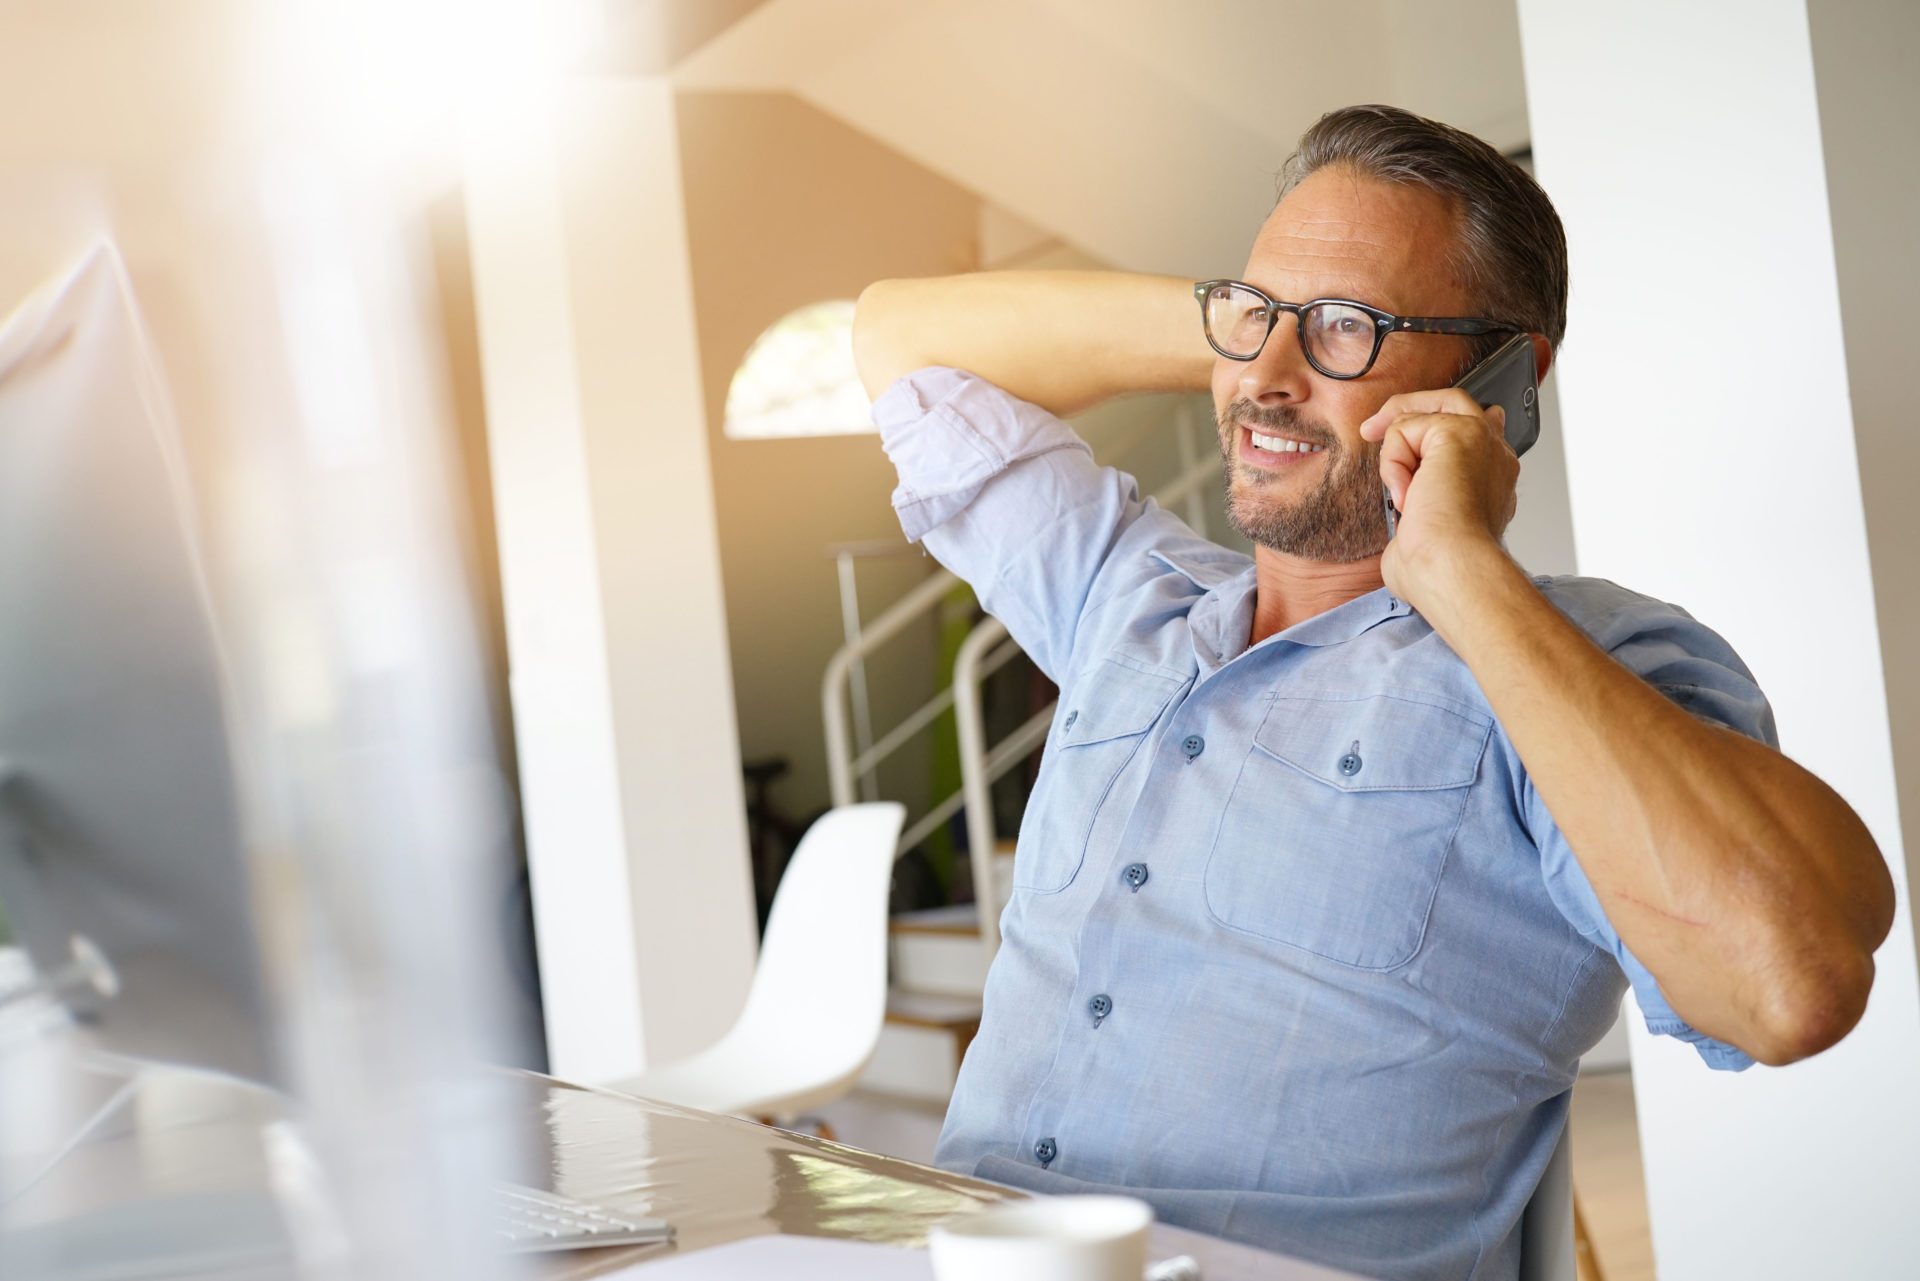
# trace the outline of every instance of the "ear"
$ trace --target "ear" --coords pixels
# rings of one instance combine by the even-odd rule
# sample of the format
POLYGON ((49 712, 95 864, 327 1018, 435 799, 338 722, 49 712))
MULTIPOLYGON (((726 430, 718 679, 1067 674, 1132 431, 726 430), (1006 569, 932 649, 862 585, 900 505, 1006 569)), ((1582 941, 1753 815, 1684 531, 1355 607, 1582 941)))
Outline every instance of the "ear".
POLYGON ((1544 379, 1550 369, 1554 353, 1552 346, 1542 334, 1531 335, 1534 350, 1536 367, 1536 383, 1544 379))

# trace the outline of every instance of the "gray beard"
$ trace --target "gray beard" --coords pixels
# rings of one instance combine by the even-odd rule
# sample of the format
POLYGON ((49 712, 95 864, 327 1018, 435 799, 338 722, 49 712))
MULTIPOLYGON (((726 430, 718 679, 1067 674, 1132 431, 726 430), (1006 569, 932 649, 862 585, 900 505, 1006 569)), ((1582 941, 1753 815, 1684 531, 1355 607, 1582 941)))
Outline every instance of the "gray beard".
POLYGON ((1383 507, 1383 488, 1378 471, 1379 445, 1364 443, 1358 452, 1347 451, 1336 434, 1319 422, 1307 420, 1290 404, 1265 409, 1240 398, 1216 416, 1223 459, 1226 514, 1231 525, 1249 542, 1312 561, 1347 563, 1382 555, 1389 542, 1383 507), (1273 475, 1245 466, 1236 457, 1240 425, 1256 426, 1325 447, 1327 463, 1319 486, 1293 503, 1283 503, 1264 492, 1278 483, 1273 475))

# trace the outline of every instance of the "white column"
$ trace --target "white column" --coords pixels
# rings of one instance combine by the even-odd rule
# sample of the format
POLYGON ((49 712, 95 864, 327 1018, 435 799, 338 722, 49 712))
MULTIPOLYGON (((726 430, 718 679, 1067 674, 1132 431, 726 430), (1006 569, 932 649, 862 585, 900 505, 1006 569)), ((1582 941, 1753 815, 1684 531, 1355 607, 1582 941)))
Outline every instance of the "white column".
POLYGON ((720 1037, 740 1009, 753 968, 754 932, 736 732, 671 91, 657 79, 580 84, 476 129, 468 154, 468 202, 517 733, 550 1055, 555 1074, 590 1081, 614 1080, 696 1051, 720 1037))
POLYGON ((1568 225, 1573 283, 1568 342, 1558 369, 1578 567, 1682 605, 1730 638, 1772 699, 1785 751, 1835 786, 1863 816, 1893 866, 1901 903, 1865 1020, 1840 1046, 1800 1065, 1733 1076, 1708 1072, 1686 1047, 1635 1031, 1633 1058, 1657 1265, 1663 1279, 1911 1276, 1920 1252, 1914 1189, 1920 1186, 1920 999, 1896 776, 1915 772, 1913 678, 1888 674, 1882 661, 1913 661, 1913 604, 1891 597, 1920 509, 1897 492, 1917 471, 1862 479, 1862 467, 1915 448, 1895 387, 1911 337, 1883 328, 1898 317, 1870 306, 1888 278, 1903 305, 1913 298, 1920 246, 1912 235, 1915 19, 1910 5, 1841 5, 1863 59, 1817 59, 1801 0, 1736 0, 1680 5, 1637 0, 1597 7, 1519 0, 1534 149, 1539 176, 1568 225), (1841 212, 1867 205, 1892 148, 1906 183, 1902 211, 1851 223, 1875 242, 1834 246, 1841 212), (1870 130, 1834 147, 1833 105, 1870 130), (1907 691, 1890 715, 1889 689, 1907 691))

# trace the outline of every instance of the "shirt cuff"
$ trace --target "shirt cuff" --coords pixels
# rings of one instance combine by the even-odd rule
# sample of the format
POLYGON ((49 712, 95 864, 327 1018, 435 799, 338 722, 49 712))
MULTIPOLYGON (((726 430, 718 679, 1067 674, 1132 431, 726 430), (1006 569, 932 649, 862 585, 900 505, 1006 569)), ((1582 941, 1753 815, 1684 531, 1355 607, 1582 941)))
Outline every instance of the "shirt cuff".
POLYGON ((1054 415, 968 372, 944 367, 928 367, 897 380, 873 403, 873 418, 900 481, 891 499, 907 539, 914 543, 964 509, 990 480, 1017 462, 1061 449, 1087 449, 1069 427, 1054 415))
POLYGON ((1668 1036, 1692 1045, 1709 1068, 1725 1071, 1743 1071, 1755 1065, 1755 1060, 1744 1051, 1699 1032, 1684 1022, 1676 1019, 1649 1019, 1647 1023, 1650 1033, 1668 1036))
POLYGON ((1667 1003, 1653 975, 1621 944, 1619 958, 1632 986, 1649 1031, 1656 1036, 1669 1036, 1691 1045, 1710 1069, 1725 1071, 1743 1071, 1755 1065, 1755 1059, 1738 1048, 1700 1032, 1678 1016, 1667 1003))

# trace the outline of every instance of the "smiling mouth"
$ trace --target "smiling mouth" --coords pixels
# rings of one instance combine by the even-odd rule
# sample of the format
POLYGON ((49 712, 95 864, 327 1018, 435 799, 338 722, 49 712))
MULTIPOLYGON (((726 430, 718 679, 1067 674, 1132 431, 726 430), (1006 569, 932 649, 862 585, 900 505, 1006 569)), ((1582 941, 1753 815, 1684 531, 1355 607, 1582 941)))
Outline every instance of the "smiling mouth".
POLYGON ((1241 439, 1237 453, 1241 462, 1264 471, 1286 471, 1304 464, 1308 456, 1326 452, 1329 446, 1287 436, 1262 432, 1242 423, 1239 428, 1241 439))
POLYGON ((1248 428, 1248 434, 1252 444, 1257 448, 1269 452, 1284 452, 1315 453, 1324 451, 1325 446, 1279 436, 1268 436, 1248 428))

